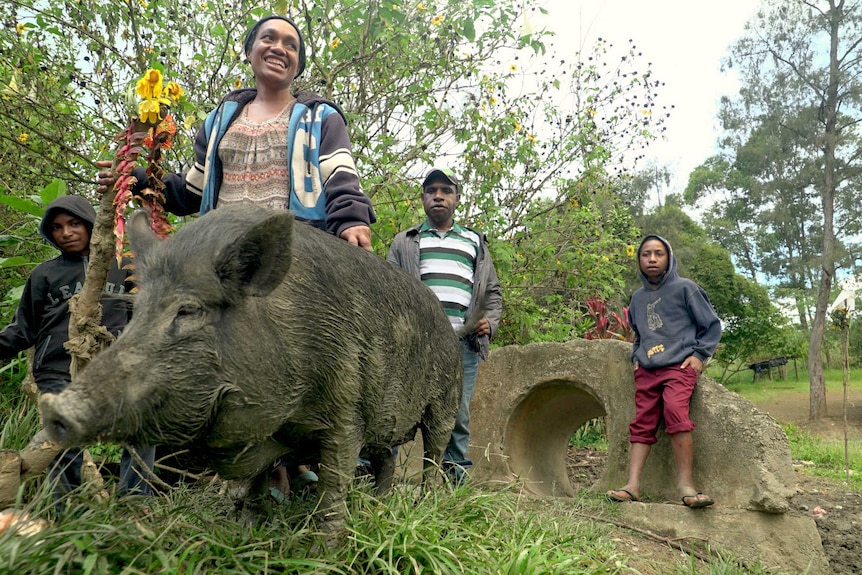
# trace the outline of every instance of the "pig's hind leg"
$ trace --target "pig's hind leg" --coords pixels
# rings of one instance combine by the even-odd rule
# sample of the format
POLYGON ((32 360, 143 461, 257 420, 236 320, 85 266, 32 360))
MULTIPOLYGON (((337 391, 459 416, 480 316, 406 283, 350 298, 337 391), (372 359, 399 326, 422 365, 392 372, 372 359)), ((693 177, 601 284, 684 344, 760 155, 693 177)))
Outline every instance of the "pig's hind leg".
POLYGON ((390 490, 393 483, 395 460, 391 449, 385 449, 369 454, 369 460, 374 471, 375 483, 375 494, 379 496, 384 494, 390 490))

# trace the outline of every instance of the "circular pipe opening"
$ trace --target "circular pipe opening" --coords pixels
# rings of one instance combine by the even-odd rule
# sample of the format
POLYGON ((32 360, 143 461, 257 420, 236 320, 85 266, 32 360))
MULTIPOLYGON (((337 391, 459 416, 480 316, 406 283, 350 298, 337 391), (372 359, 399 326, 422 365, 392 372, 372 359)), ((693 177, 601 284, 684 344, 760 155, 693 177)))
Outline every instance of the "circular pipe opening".
POLYGON ((524 482, 525 487, 536 495, 573 497, 575 493, 567 473, 566 458, 570 440, 575 431, 592 419, 606 415, 605 406, 588 390, 571 381, 552 381, 535 386, 514 409, 506 427, 506 450, 512 472, 524 482))

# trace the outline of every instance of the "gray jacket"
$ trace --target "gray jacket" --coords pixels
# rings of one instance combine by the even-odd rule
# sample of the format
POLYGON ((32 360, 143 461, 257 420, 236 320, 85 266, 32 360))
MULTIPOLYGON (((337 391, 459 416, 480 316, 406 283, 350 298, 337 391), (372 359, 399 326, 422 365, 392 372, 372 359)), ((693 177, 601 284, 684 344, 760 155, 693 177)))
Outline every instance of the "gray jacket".
MULTIPOLYGON (((484 292, 485 309, 484 315, 490 323, 491 335, 478 338, 480 358, 484 361, 488 357, 490 337, 494 336, 498 329, 502 314, 502 296, 498 278, 486 244, 486 236, 481 233, 471 230, 481 238, 481 249, 478 254, 474 273, 473 292, 470 304, 467 311, 468 316, 474 307, 481 293, 484 292)), ((419 231, 421 223, 396 235, 387 255, 387 261, 400 267, 420 280, 420 262, 419 231)))

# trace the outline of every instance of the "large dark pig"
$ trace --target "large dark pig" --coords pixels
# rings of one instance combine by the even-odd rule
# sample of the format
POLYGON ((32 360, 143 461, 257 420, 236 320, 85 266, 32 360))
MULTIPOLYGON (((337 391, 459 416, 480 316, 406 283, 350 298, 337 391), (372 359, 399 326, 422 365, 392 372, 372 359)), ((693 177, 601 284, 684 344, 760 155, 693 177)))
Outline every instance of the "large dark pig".
POLYGON ((459 341, 433 292, 403 271, 372 254, 304 224, 295 224, 291 214, 246 206, 222 207, 182 227, 172 239, 162 241, 147 229, 145 213, 134 214, 129 228, 140 281, 133 319, 115 343, 97 356, 60 395, 42 395, 41 406, 46 434, 64 445, 82 445, 98 441, 120 441, 140 445, 190 445, 208 458, 217 474, 226 479, 252 478, 250 495, 258 495, 268 489, 268 471, 275 460, 284 457, 300 462, 319 461, 325 528, 331 531, 340 523, 345 495, 362 448, 372 463, 379 491, 389 487, 393 473, 392 447, 413 438, 417 428, 422 432, 427 471, 439 463, 453 427, 461 392, 461 355, 459 341))

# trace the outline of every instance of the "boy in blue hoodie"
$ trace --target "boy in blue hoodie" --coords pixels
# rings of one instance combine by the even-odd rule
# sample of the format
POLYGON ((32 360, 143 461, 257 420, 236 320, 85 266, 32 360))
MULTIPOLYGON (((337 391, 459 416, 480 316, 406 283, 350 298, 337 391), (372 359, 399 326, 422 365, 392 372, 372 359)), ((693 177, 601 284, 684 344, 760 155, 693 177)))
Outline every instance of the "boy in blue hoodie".
MULTIPOLYGON (((41 393, 60 393, 70 382, 70 356, 64 345, 68 339, 69 313, 69 299, 82 290, 87 270, 91 235, 96 216, 94 208, 84 197, 70 195, 57 198, 48 205, 39 227, 41 235, 61 252, 58 256, 38 265, 28 278, 13 321, 0 332, 0 360, 10 359, 30 347, 35 347, 34 363, 31 367, 36 385, 41 393)), ((121 296, 132 289, 131 270, 124 264, 121 268, 113 259, 102 299, 102 324, 116 337, 125 326, 131 316, 131 303, 121 296)), ((83 450, 74 447, 59 454, 49 470, 56 500, 82 483, 83 450)), ((124 449, 120 467, 120 480, 117 490, 120 494, 132 493, 151 495, 151 487, 145 480, 146 475, 139 467, 128 452, 124 449)), ((155 454, 155 447, 142 447, 137 451, 151 469, 155 454)), ((56 509, 62 512, 63 505, 59 502, 56 509)))
POLYGON ((694 282, 678 275, 676 261, 669 243, 658 235, 647 235, 638 249, 638 265, 643 286, 634 293, 628 312, 630 323, 636 336, 632 356, 635 384, 635 417, 630 426, 631 451, 628 482, 621 488, 607 491, 607 498, 619 502, 638 501, 640 496, 640 476, 652 445, 657 441, 656 434, 661 418, 665 423, 665 432, 669 435, 678 470, 678 485, 684 505, 694 508, 706 507, 714 503, 708 495, 698 491, 693 484, 693 452, 692 431, 695 426, 689 417, 690 400, 698 378, 706 362, 713 354, 721 336, 720 322, 705 292, 694 282))

